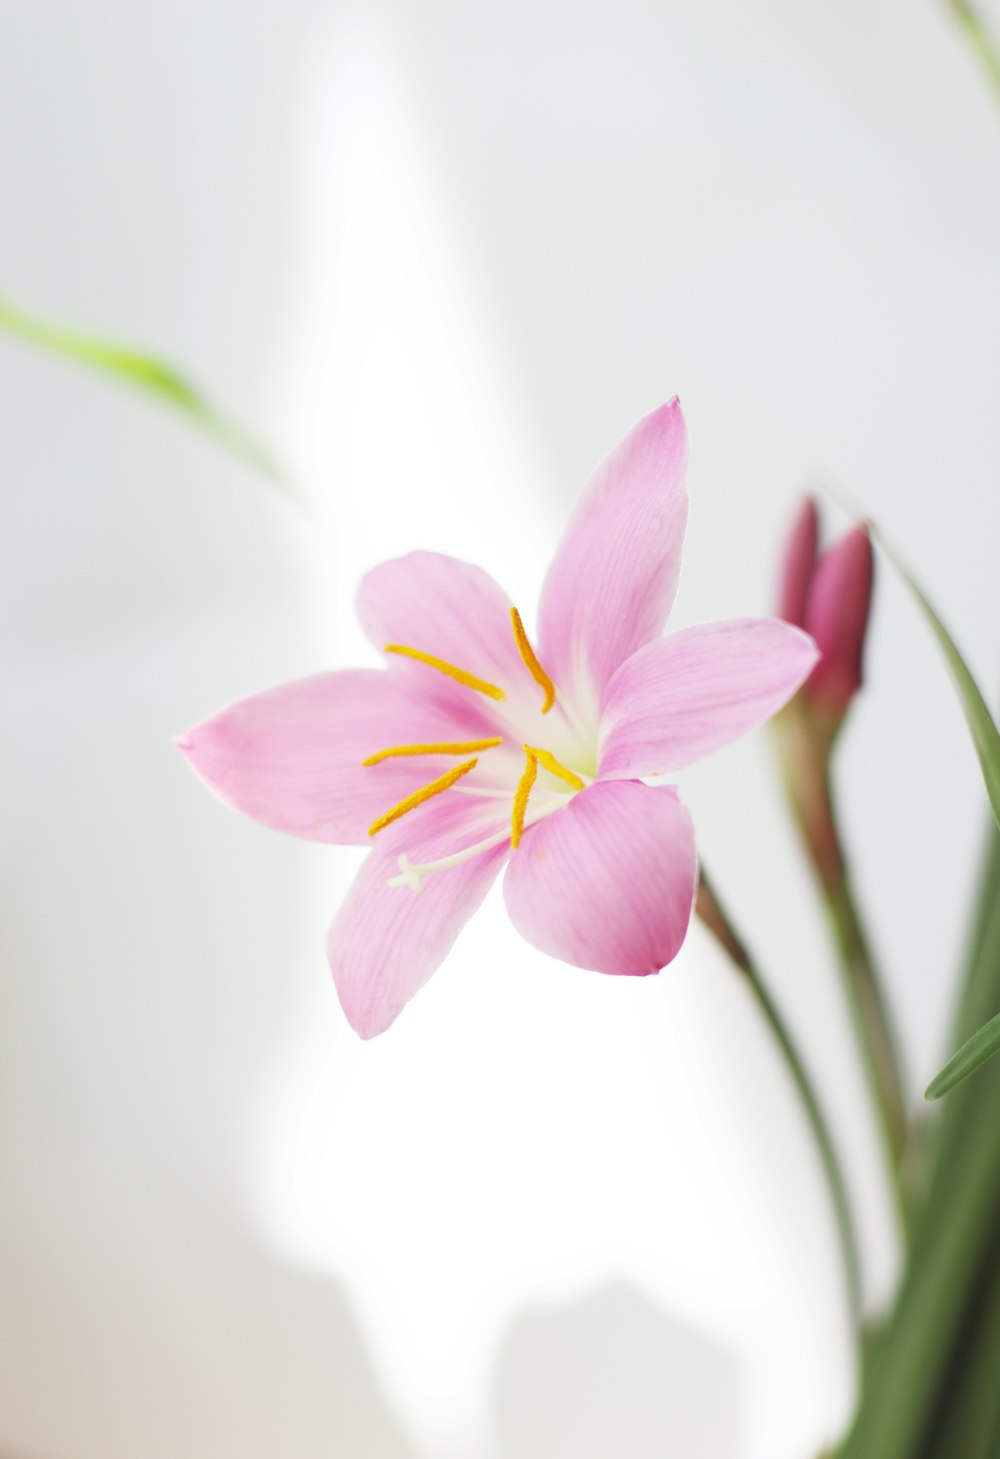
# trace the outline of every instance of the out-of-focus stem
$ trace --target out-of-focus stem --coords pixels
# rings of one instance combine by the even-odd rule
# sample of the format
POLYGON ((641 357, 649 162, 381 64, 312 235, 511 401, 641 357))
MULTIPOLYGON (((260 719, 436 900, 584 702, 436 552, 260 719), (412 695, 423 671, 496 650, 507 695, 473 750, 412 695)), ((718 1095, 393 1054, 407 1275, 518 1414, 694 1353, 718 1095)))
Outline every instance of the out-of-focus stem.
MULTIPOLYGON (((949 1400, 949 1372, 962 1340, 963 1326, 994 1259, 1000 1208, 1000 1068, 996 1060, 973 1081, 968 1081, 946 1098, 931 1152, 929 1184, 895 1311, 880 1338, 864 1383, 854 1428, 838 1456, 843 1459, 924 1459, 924 1446, 933 1430, 935 1411, 949 1400)), ((984 1007, 995 1006, 1000 988, 1000 836, 991 825, 991 841, 970 950, 959 1032, 976 1023, 984 1007)), ((946 1450, 950 1459, 966 1459, 962 1450, 953 1445, 946 1450)))
POLYGON ((811 707, 800 700, 789 705, 775 721, 789 802, 818 882, 832 932, 845 991, 883 1139, 891 1186, 896 1196, 901 1223, 907 1227, 898 1178, 907 1140, 907 1115, 898 1050, 884 996, 853 891, 837 822, 829 774, 829 740, 811 707))
POLYGON ((829 1188, 842 1248, 851 1314, 855 1322, 859 1322, 861 1298, 859 1253, 845 1183, 833 1139, 811 1080, 789 1030, 744 943, 735 929, 702 868, 695 912, 721 944, 738 970, 744 974, 779 1047, 798 1093, 813 1134, 829 1188))
POLYGON ((1000 1250, 988 1252, 972 1293, 961 1336, 950 1354, 940 1401, 920 1452, 920 1459, 994 1459, 1000 1450, 997 1441, 1000 1430, 1000 1384, 996 1382, 997 1356, 1000 1351, 1000 1250))
POLYGON ((994 38, 972 5, 966 0, 948 0, 949 6, 956 15, 969 42, 983 66, 993 86, 998 99, 1000 99, 1000 50, 994 38))

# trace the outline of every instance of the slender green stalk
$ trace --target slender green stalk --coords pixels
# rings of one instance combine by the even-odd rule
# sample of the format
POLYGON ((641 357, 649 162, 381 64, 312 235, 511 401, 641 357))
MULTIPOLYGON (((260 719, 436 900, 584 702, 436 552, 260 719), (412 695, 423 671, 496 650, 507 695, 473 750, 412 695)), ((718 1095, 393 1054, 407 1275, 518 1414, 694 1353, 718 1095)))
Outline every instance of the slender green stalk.
POLYGON ((703 868, 696 907, 697 915, 716 937, 740 972, 744 974, 783 1056, 810 1125, 828 1184, 841 1243, 851 1312, 856 1324, 860 1318, 861 1294, 859 1253, 846 1187, 836 1149, 816 1092, 790 1032, 759 971, 719 900, 703 868))
POLYGON ((973 6, 966 0, 948 0, 950 7, 955 14, 973 50, 979 59, 996 92, 1000 100, 1000 51, 996 41, 973 6))
MULTIPOLYGON (((952 1045, 962 1045, 1000 1003, 1000 830, 991 824, 984 856, 977 901, 966 960, 966 971, 950 1041, 952 1045)), ((974 1085, 963 1085, 953 1091, 943 1103, 939 1118, 930 1129, 926 1145, 926 1164, 935 1189, 949 1190, 955 1178, 955 1171, 968 1157, 970 1135, 983 1115, 983 1108, 995 1110, 998 1106, 991 1104, 992 1090, 981 1091, 974 1085)), ((994 1088, 1000 1089, 1000 1071, 985 1071, 996 1078, 994 1088)))
POLYGON ((888 1173, 903 1230, 909 1227, 898 1178, 906 1147, 908 1124, 900 1055, 885 997, 850 879, 829 774, 829 763, 834 731, 827 733, 810 706, 799 699, 788 706, 775 721, 788 800, 816 877, 831 929, 846 997, 880 1129, 888 1173))
POLYGON ((997 1437, 1000 1432, 1000 1385, 997 1381, 997 1364, 1000 1351, 1000 1252, 995 1243, 988 1260, 988 1270, 983 1271, 972 1294, 962 1335, 951 1356, 948 1372, 942 1387, 942 1398, 926 1444, 921 1448, 920 1459, 995 1459, 998 1452, 997 1437))
MULTIPOLYGON (((947 1404, 957 1356, 974 1317, 978 1294, 994 1263, 1000 1212, 1000 1065, 986 1066, 975 1082, 960 1087, 946 1100, 941 1123, 932 1140, 929 1191, 916 1225, 915 1237, 898 1302, 867 1371, 855 1426, 841 1453, 841 1459, 921 1459, 924 1445, 935 1431, 938 1413, 947 1404)), ((960 1026, 974 1022, 983 1007, 1000 995, 1000 838, 994 830, 970 952, 960 1026)), ((967 1459, 963 1451, 951 1446, 948 1459, 967 1459)))
POLYGON ((839 881, 824 888, 824 899, 853 1020, 872 1088, 875 1093, 885 1145, 895 1173, 901 1164, 907 1136, 907 1112, 902 1086, 898 1046, 845 862, 839 881))

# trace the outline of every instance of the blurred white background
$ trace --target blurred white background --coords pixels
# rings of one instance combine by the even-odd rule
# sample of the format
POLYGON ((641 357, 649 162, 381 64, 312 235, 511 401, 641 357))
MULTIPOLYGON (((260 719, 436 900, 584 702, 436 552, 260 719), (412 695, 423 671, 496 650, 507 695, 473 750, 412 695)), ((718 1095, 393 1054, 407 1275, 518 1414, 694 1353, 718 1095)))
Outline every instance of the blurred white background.
MULTIPOLYGON (((439 548, 482 563, 530 610, 565 516, 590 469, 639 414, 679 391, 692 435, 691 516, 678 622, 768 611, 779 539, 804 482, 820 477, 862 501, 911 560, 986 685, 997 679, 1000 116, 943 3, 592 4, 302 0, 7 0, 0 53, 0 293, 44 315, 167 355, 276 444, 302 487, 298 506, 158 406, 3 336, 4 857, 0 1048, 0 1451, 6 1459, 646 1459, 808 1459, 845 1421, 853 1385, 836 1240, 809 1140, 765 1033, 733 976, 698 931, 661 979, 609 980, 546 961, 517 939, 494 896, 433 982, 384 1038, 363 1046, 344 1024, 325 967, 323 933, 356 862, 353 853, 285 841, 227 813, 192 779, 170 736, 235 697, 291 676, 368 657, 350 606, 365 567, 414 546, 439 548)), ((857 872, 903 1033, 915 1097, 941 1058, 984 812, 976 765, 943 672, 909 603, 883 572, 868 660, 869 686, 846 733, 838 769, 857 872)), ((888 1299, 896 1258, 877 1154, 817 905, 778 802, 764 733, 701 764, 683 782, 704 853, 818 1070, 864 1224, 868 1305, 888 1299)))

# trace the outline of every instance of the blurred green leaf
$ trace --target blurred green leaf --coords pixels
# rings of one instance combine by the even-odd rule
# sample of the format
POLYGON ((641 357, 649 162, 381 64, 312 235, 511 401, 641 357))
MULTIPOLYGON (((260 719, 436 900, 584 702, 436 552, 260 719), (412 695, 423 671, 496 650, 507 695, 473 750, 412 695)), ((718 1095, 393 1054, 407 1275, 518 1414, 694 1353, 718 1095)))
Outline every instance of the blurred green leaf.
POLYGON ((964 1080, 1000 1050, 1000 1013, 981 1027, 952 1057, 931 1082, 926 1091, 925 1098, 931 1101, 940 1098, 964 1080))
POLYGON ((31 316, 0 299, 0 327, 43 348, 109 374, 129 385, 146 391, 187 415, 222 445, 277 482, 284 482, 284 475, 272 453, 247 430, 221 413, 179 373, 166 363, 138 352, 84 336, 31 316))
POLYGON ((956 16, 972 48, 982 65, 997 94, 1000 95, 1000 51, 993 35, 969 0, 949 0, 950 5, 956 16))
POLYGON ((881 549, 911 592, 940 645, 956 686, 975 745, 980 762, 986 788, 995 818, 1000 826, 1000 734, 982 694, 960 652, 926 597, 880 533, 869 523, 871 530, 881 549))
MULTIPOLYGON (((1000 1219, 1000 1060, 982 1069, 979 1079, 956 1089, 941 1110, 930 1153, 932 1168, 918 1216, 914 1239, 895 1306, 869 1351, 854 1428, 836 1459, 931 1459, 928 1442, 958 1391, 959 1355, 966 1320, 983 1286, 985 1270, 995 1257, 1000 1219)), ((960 1039, 976 1028, 1000 1002, 1000 833, 991 820, 988 856, 983 873, 965 977, 968 1019, 963 1011, 960 1039)), ((965 1459, 965 1451, 951 1445, 944 1449, 950 1459, 965 1459)))

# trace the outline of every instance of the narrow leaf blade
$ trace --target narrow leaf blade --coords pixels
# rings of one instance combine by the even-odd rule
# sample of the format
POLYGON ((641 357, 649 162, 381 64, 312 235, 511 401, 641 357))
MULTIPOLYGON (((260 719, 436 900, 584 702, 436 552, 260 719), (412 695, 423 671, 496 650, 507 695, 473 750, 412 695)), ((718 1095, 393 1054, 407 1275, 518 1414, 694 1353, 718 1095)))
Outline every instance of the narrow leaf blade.
POLYGON ((1000 1051, 1000 1014, 997 1014, 978 1030, 950 1059, 931 1082, 925 1093, 926 1100, 936 1100, 957 1086, 989 1059, 1000 1051))
POLYGON ((17 336, 48 350, 109 374, 129 385, 146 391, 172 407, 181 410, 224 446, 277 482, 284 481, 284 475, 272 453, 247 430, 221 413, 174 368, 152 356, 88 337, 31 316, 0 299, 0 327, 17 336))
POLYGON ((996 820, 1000 826, 1000 733, 983 696, 963 657, 927 598, 877 529, 869 523, 871 530, 881 549, 914 597, 941 648, 959 695, 978 755, 987 792, 996 820))

